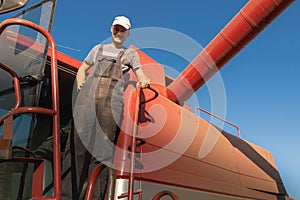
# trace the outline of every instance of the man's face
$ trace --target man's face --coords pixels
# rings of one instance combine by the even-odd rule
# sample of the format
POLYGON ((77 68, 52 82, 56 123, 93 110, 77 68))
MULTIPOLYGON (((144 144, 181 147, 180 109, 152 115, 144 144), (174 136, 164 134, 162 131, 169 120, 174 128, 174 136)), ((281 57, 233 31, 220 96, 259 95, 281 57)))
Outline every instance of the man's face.
POLYGON ((129 30, 125 29, 123 26, 119 25, 114 25, 111 27, 112 37, 113 41, 116 43, 123 44, 123 43, 127 38, 129 35, 129 30))

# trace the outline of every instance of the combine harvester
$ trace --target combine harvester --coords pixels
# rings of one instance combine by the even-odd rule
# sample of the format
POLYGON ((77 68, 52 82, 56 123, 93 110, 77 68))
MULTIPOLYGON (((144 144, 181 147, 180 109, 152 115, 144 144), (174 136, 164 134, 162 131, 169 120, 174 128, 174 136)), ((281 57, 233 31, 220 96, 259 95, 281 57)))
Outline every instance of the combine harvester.
MULTIPOLYGON (((222 67, 294 1, 290 0, 250 0, 223 29, 199 54, 176 79, 172 79, 165 74, 164 67, 138 49, 145 72, 152 81, 151 87, 144 89, 136 88, 135 76, 131 72, 127 75, 129 79, 125 94, 125 109, 122 130, 118 139, 114 160, 115 170, 111 170, 106 199, 155 200, 168 198, 173 200, 226 199, 290 199, 286 191, 270 152, 229 133, 219 128, 195 114, 186 101, 222 67), (213 143, 207 144, 207 138, 215 138, 213 143)), ((75 75, 82 62, 56 51, 56 45, 50 34, 56 0, 45 0, 14 17, 1 22, 0 27, 0 76, 0 123, 1 127, 0 152, 0 199, 46 199, 61 200, 61 154, 64 149, 66 136, 71 132, 70 126, 72 119, 72 92, 75 75)), ((90 200, 98 173, 103 166, 99 164, 89 179, 85 198, 90 200)), ((2 0, 0 5, 1 13, 23 6, 26 2, 20 3, 16 1, 2 0)))

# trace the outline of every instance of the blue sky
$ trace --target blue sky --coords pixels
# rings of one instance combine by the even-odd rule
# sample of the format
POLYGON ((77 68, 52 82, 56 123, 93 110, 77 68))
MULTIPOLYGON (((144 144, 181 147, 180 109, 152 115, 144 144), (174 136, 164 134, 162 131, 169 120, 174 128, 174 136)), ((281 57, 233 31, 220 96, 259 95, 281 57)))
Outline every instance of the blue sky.
MULTIPOLYGON (((220 71, 226 94, 226 119, 240 126, 242 138, 269 150, 274 158, 287 190, 291 197, 300 200, 300 193, 298 189, 300 182, 300 175, 299 171, 300 163, 299 155, 300 151, 300 133, 298 125, 300 124, 300 81, 299 77, 300 73, 299 61, 300 53, 299 49, 300 43, 300 10, 299 1, 296 1, 254 39, 238 54, 227 63, 220 71)), ((109 29, 113 18, 117 15, 126 15, 130 17, 133 29, 149 27, 168 29, 184 35, 205 47, 213 38, 248 1, 244 0, 229 0, 225 1, 217 0, 204 1, 192 0, 179 1, 169 0, 158 0, 104 1, 94 0, 86 1, 58 0, 52 34, 58 46, 58 50, 82 61, 88 52, 94 45, 107 39, 111 34, 109 29), (63 47, 64 45, 76 50, 71 50, 63 47)), ((148 54, 160 63, 180 72, 186 67, 187 61, 171 53, 154 50, 145 50, 148 54)), ((210 111, 210 95, 206 86, 196 92, 200 106, 210 111)), ((180 41, 169 41, 174 45, 180 47, 180 41)), ((150 37, 146 35, 142 39, 146 41, 150 37)), ((30 6, 37 1, 30 1, 30 6)))

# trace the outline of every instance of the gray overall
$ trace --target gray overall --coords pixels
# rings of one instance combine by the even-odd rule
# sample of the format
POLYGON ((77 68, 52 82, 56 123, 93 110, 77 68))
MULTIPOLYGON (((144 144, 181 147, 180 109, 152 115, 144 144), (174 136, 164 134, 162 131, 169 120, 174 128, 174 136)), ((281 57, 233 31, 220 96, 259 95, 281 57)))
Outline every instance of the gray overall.
MULTIPOLYGON (((123 73, 121 69, 121 63, 120 59, 124 52, 122 50, 116 58, 104 56, 102 54, 103 47, 101 46, 97 55, 95 64, 92 71, 88 76, 84 84, 78 94, 73 106, 74 130, 74 135, 68 141, 69 148, 65 151, 65 157, 63 162, 62 177, 62 193, 63 199, 78 199, 82 188, 95 166, 100 162, 110 166, 112 165, 115 146, 123 116, 123 108, 124 102, 123 98, 124 88, 123 73), (74 186, 70 186, 72 181, 74 186), (75 167, 76 165, 76 169, 71 169, 75 167)), ((93 199, 101 199, 103 198, 107 177, 107 169, 100 177, 100 183, 96 184, 93 199), (101 190, 99 185, 101 185, 101 190)))

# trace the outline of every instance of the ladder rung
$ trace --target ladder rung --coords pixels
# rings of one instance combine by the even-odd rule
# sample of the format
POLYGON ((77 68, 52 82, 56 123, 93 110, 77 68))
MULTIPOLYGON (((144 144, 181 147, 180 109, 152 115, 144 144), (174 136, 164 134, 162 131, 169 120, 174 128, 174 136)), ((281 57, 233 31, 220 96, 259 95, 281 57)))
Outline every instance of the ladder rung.
MULTIPOLYGON (((118 199, 126 197, 128 197, 129 194, 128 193, 124 193, 124 194, 118 196, 118 199)), ((133 191, 133 194, 141 194, 142 192, 142 190, 140 189, 133 191)))

